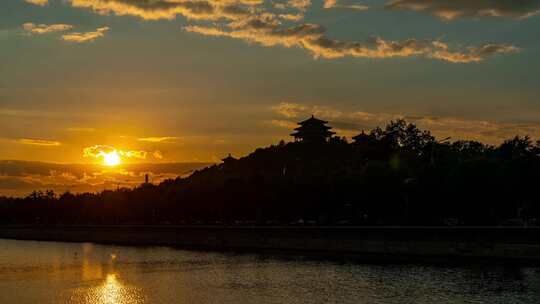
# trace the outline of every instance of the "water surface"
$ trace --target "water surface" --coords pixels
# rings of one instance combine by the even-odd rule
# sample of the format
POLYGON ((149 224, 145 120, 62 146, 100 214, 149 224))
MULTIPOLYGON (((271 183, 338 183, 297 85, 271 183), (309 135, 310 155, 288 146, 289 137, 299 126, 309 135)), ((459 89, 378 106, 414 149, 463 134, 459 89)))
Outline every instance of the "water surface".
POLYGON ((0 303, 45 303, 105 303, 109 304, 170 303, 210 304, 215 303, 363 303, 367 304, 442 303, 540 303, 540 269, 536 268, 465 265, 458 267, 449 267, 418 265, 370 265, 355 261, 323 261, 300 257, 274 257, 266 255, 228 254, 177 250, 159 247, 137 248, 88 244, 0 240, 0 303))

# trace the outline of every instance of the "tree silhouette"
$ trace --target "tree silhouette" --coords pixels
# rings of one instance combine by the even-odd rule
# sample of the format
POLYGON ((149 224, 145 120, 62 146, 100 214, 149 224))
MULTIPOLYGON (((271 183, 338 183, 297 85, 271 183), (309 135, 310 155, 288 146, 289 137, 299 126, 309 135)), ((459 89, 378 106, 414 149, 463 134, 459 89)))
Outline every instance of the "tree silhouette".
POLYGON ((510 223, 537 224, 540 217, 540 198, 535 190, 540 179, 540 141, 534 142, 527 136, 516 136, 495 147, 475 141, 437 141, 431 133, 399 118, 385 126, 355 136, 353 142, 334 136, 327 141, 285 142, 259 149, 244 157, 227 161, 196 171, 189 177, 166 180, 157 185, 147 184, 131 189, 106 190, 99 193, 65 193, 58 195, 54 192, 37 190, 22 198, 0 197, 0 224, 221 224, 244 225, 503 225, 510 223))

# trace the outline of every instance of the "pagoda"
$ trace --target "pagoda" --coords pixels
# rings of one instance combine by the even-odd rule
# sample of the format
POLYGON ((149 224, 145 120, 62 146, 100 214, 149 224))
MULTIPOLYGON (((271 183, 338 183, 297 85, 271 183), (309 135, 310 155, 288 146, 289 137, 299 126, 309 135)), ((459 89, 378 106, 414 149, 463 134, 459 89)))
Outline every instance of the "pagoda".
POLYGON ((236 162, 237 160, 236 158, 232 157, 233 156, 229 153, 227 157, 221 160, 225 164, 230 164, 236 162))
POLYGON ((299 127, 295 129, 294 128, 295 132, 291 134, 297 142, 314 143, 326 142, 336 133, 331 131, 331 127, 325 125, 329 122, 315 118, 313 115, 308 119, 298 123, 299 127))
POLYGON ((230 152, 229 155, 223 159, 221 161, 225 163, 231 163, 236 161, 237 159, 232 156, 230 152))
POLYGON ((361 130, 363 131, 359 134, 351 138, 354 140, 354 144, 363 144, 370 143, 372 140, 372 136, 369 135, 364 132, 364 130, 361 130))

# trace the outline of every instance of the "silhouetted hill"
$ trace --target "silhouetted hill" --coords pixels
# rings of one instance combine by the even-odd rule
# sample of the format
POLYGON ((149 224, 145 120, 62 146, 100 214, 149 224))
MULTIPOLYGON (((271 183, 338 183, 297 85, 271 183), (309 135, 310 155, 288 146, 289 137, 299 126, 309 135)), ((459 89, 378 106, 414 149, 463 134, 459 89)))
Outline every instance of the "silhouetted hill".
POLYGON ((2 199, 0 206, 0 223, 121 223, 228 224, 407 225, 535 225, 540 217, 540 199, 535 188, 540 176, 540 143, 534 143, 527 137, 515 137, 496 147, 472 141, 439 142, 427 131, 419 130, 413 125, 400 120, 387 125, 384 129, 376 128, 368 134, 360 134, 352 144, 341 138, 333 137, 327 141, 290 142, 259 149, 240 159, 226 158, 223 163, 195 171, 190 177, 167 180, 157 185, 145 184, 132 190, 122 189, 94 194, 63 194, 58 197, 53 193, 35 193, 23 199, 2 199))

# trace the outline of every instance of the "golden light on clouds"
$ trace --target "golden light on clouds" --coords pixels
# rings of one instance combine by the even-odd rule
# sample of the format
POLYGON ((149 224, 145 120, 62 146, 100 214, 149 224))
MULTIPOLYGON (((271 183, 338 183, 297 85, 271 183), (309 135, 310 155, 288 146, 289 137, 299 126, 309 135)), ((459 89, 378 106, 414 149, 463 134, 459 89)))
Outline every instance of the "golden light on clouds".
POLYGON ((536 0, 508 1, 478 0, 473 1, 467 0, 390 0, 385 5, 386 8, 392 10, 406 10, 424 12, 429 13, 443 20, 450 21, 460 18, 480 18, 484 17, 524 19, 534 16, 540 13, 540 1, 536 0))
POLYGON ((114 151, 107 153, 102 153, 103 161, 106 166, 115 166, 120 164, 121 162, 120 156, 119 156, 117 151, 115 149, 114 151))
POLYGON ((147 155, 147 151, 127 151, 116 149, 115 147, 103 145, 94 145, 96 146, 87 147, 83 149, 83 157, 88 158, 94 158, 100 161, 103 165, 112 167, 121 164, 124 160, 133 159, 146 159, 147 155))
POLYGON ((100 27, 94 31, 86 32, 75 32, 63 35, 62 34, 62 38, 64 41, 80 43, 89 42, 93 41, 104 36, 106 32, 111 28, 108 27, 100 27))
POLYGON ((179 138, 177 137, 146 137, 142 138, 138 138, 139 141, 155 143, 159 143, 176 141, 179 138))
POLYGON ((43 34, 55 32, 65 31, 69 30, 73 28, 73 26, 68 24, 53 24, 49 25, 45 24, 37 24, 29 22, 22 25, 23 29, 30 33, 35 34, 43 34))
POLYGON ((66 131, 73 132, 95 132, 96 130, 95 128, 83 127, 71 127, 66 129, 68 130, 66 131))
POLYGON ((156 159, 163 159, 163 155, 162 152, 158 151, 154 151, 152 154, 152 156, 156 159))
POLYGON ((323 5, 324 9, 339 8, 362 11, 363 10, 368 10, 369 6, 361 4, 343 4, 338 2, 338 0, 324 0, 323 5))
MULTIPOLYGON (((134 1, 116 0, 68 0, 72 7, 89 9, 100 15, 136 16, 145 20, 172 20, 181 15, 189 21, 194 20, 211 22, 204 25, 190 22, 182 28, 187 32, 209 36, 230 38, 258 44, 266 47, 281 46, 288 48, 299 48, 304 50, 315 58, 333 59, 346 57, 375 59, 390 58, 421 57, 455 63, 468 63, 479 62, 498 55, 516 53, 519 48, 507 43, 464 46, 452 42, 452 48, 440 49, 443 43, 435 39, 420 39, 412 37, 398 40, 390 40, 379 36, 365 37, 359 40, 339 40, 331 38, 326 27, 321 24, 303 22, 305 13, 313 7, 311 0, 297 0, 277 1, 269 6, 262 0, 199 0, 195 1, 175 0, 134 1)), ((410 0, 392 0, 378 8, 396 9, 431 10, 464 15, 473 15, 477 12, 489 11, 489 15, 509 15, 526 16, 536 13, 536 5, 525 10, 518 5, 505 4, 493 6, 492 1, 410 0), (455 6, 466 11, 455 13, 455 6)), ((335 9, 363 11, 371 8, 360 1, 344 0, 324 0, 322 7, 326 9, 335 9)), ((91 32, 65 34, 61 39, 74 42, 88 42, 104 36, 109 28, 103 27, 91 32)))
POLYGON ((25 2, 36 5, 43 6, 47 5, 48 4, 48 0, 25 0, 25 2))
POLYGON ((465 63, 478 62, 502 54, 516 53, 520 49, 514 46, 505 44, 485 44, 478 46, 458 47, 451 50, 448 44, 438 40, 422 40, 411 38, 399 41, 388 40, 375 36, 363 41, 344 41, 327 38, 325 27, 315 24, 307 23, 285 28, 280 27, 280 22, 269 16, 264 16, 241 22, 231 23, 225 26, 189 25, 184 27, 185 32, 197 33, 202 35, 218 37, 227 37, 261 45, 266 47, 281 46, 288 48, 297 47, 305 50, 315 58, 333 59, 346 57, 379 59, 388 58, 422 57, 440 60, 453 63, 465 63))
MULTIPOLYGON (((391 40, 376 36, 359 40, 336 40, 328 36, 326 27, 321 24, 302 22, 304 15, 312 6, 312 0, 295 0, 277 1, 269 7, 264 0, 199 0, 195 1, 177 0, 130 1, 120 0, 66 0, 72 7, 89 9, 100 15, 136 16, 145 20, 172 20, 180 16, 189 20, 212 21, 212 24, 203 25, 190 23, 184 27, 185 31, 209 36, 226 37, 259 44, 266 47, 281 46, 289 48, 296 47, 304 50, 315 58, 335 59, 344 57, 365 58, 390 58, 419 56, 454 63, 468 63, 479 62, 497 55, 516 53, 519 49, 513 45, 504 43, 464 46, 456 43, 452 49, 440 49, 441 43, 435 39, 422 40, 412 37, 399 40, 391 40), (292 13, 279 11, 293 9, 292 13)), ((390 0, 380 5, 378 9, 426 11, 446 20, 462 17, 499 17, 504 16, 521 19, 536 15, 540 12, 540 2, 536 0, 528 0, 523 2, 478 0, 474 1, 458 0, 390 0)), ((100 27, 94 31, 69 33, 62 36, 63 40, 77 43, 90 42, 105 36, 110 27, 100 27)), ((336 8, 359 11, 371 9, 361 1, 347 0, 323 0, 322 7, 327 10, 336 8)), ((31 31, 44 32, 61 30, 45 26, 30 29, 31 31)), ((38 5, 45 5, 48 0, 25 0, 38 5)), ((66 26, 60 24, 52 26, 66 26)))
POLYGON ((23 144, 27 145, 46 146, 59 146, 62 144, 61 143, 57 141, 53 141, 40 139, 36 139, 20 138, 22 139, 18 139, 17 142, 23 144))
MULTIPOLYGON (((139 1, 111 0, 106 1, 100 0, 68 0, 73 7, 90 9, 95 12, 101 15, 115 14, 119 16, 136 16, 146 20, 172 20, 179 16, 183 16, 189 19, 200 20, 214 20, 225 19, 229 20, 241 18, 253 12, 254 8, 263 4, 264 0, 207 0, 203 1, 167 0, 139 1)), ((303 2, 308 3, 310 0, 291 0, 291 2, 303 2)))

